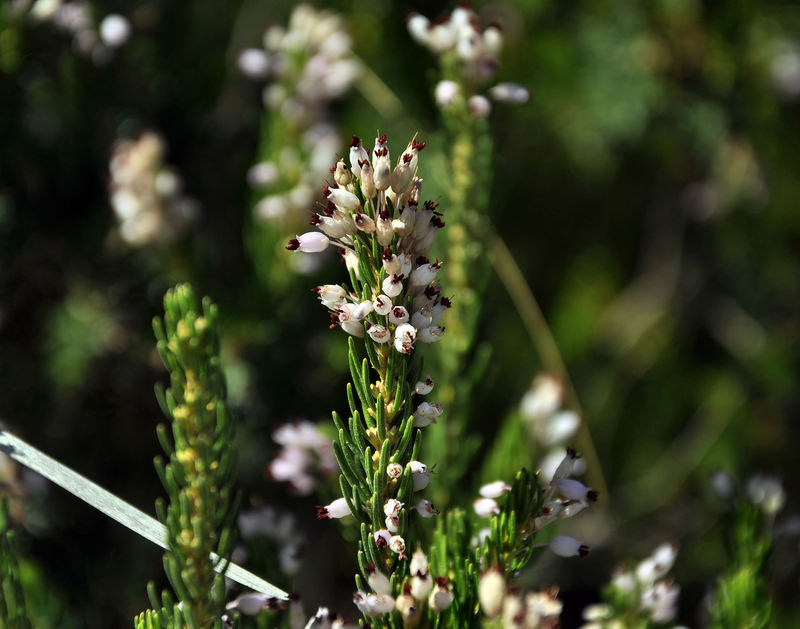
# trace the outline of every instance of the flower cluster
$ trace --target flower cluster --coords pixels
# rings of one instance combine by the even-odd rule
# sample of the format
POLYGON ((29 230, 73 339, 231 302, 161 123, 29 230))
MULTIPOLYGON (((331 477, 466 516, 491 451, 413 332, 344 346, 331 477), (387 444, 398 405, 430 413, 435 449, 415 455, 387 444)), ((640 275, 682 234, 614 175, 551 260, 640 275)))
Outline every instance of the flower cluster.
POLYGON ((666 543, 661 545, 649 556, 632 569, 621 567, 615 571, 606 596, 615 604, 600 604, 592 605, 584 609, 583 616, 587 622, 581 629, 621 629, 627 625, 620 618, 638 618, 660 624, 667 624, 676 617, 680 588, 665 576, 673 566, 678 550, 676 544, 666 543))
POLYGON ((284 447, 268 467, 269 475, 276 481, 287 482, 298 495, 307 495, 313 492, 321 478, 329 477, 338 471, 338 466, 334 457, 330 438, 322 433, 317 425, 307 421, 301 421, 280 426, 273 434, 273 440, 284 447))
POLYGON ((37 0, 30 9, 30 17, 37 21, 48 22, 71 36, 73 45, 78 52, 91 58, 96 65, 106 64, 112 59, 115 50, 124 45, 130 37, 131 27, 126 17, 116 14, 108 14, 95 26, 92 5, 84 0, 75 0, 67 2, 60 0, 37 0))
POLYGON ((372 592, 358 591, 354 593, 353 601, 356 606, 365 616, 376 617, 395 610, 400 615, 404 627, 413 627, 418 625, 427 606, 435 613, 441 613, 449 607, 453 600, 453 593, 447 577, 431 578, 427 556, 420 548, 413 553, 409 565, 409 575, 403 583, 400 594, 396 597, 392 597, 392 586, 389 578, 371 563, 366 567, 368 583, 372 592))
POLYGON ((537 592, 530 592, 523 596, 517 588, 508 588, 505 577, 499 568, 493 567, 480 575, 478 593, 481 609, 486 617, 493 619, 499 618, 503 629, 558 629, 563 603, 557 598, 558 588, 553 588, 537 592))
MULTIPOLYGON (((438 105, 445 108, 464 102, 471 114, 479 118, 488 116, 492 107, 486 96, 476 93, 477 87, 490 79, 499 68, 499 57, 503 44, 502 31, 496 23, 482 28, 477 15, 468 7, 458 5, 447 19, 432 22, 426 17, 418 13, 411 13, 406 25, 413 39, 441 58, 443 67, 449 68, 451 74, 438 83, 435 89, 435 98, 438 105)), ((515 83, 499 83, 487 91, 494 100, 518 104, 527 102, 529 94, 525 88, 515 83)))
POLYGON ((183 195, 181 178, 174 170, 164 165, 163 160, 165 149, 164 143, 160 136, 153 132, 144 132, 137 141, 121 140, 114 145, 109 168, 111 177, 110 186, 110 201, 119 224, 119 236, 126 245, 137 247, 153 243, 164 244, 174 241, 196 214, 197 208, 195 201, 183 195))
MULTIPOLYGON (((440 323, 450 303, 435 280, 442 263, 431 261, 425 256, 437 231, 445 225, 436 204, 431 201, 420 202, 422 180, 416 176, 418 155, 426 144, 412 139, 392 169, 386 135, 376 138, 371 157, 358 138, 353 136, 348 166, 342 158, 332 170, 334 182, 323 189, 324 203, 311 221, 320 230, 299 235, 286 246, 289 250, 314 253, 323 251, 333 244, 338 247, 355 285, 361 286, 363 290, 351 291, 340 285, 324 285, 316 288, 320 300, 331 312, 332 324, 357 337, 367 335, 377 345, 389 344, 402 354, 412 354, 417 343, 434 343, 443 336, 445 329, 440 323)), ((415 426, 421 427, 433 422, 442 411, 436 404, 422 403, 415 412, 415 426)))
POLYGON ((280 26, 271 26, 264 34, 264 47, 244 50, 237 59, 240 70, 250 78, 269 81, 263 92, 264 103, 269 111, 271 127, 260 149, 260 161, 250 168, 248 182, 262 197, 254 210, 260 220, 277 223, 286 229, 294 229, 303 220, 306 210, 313 200, 317 182, 322 180, 342 146, 342 140, 334 125, 329 122, 329 104, 347 92, 360 73, 360 64, 352 54, 351 41, 341 16, 333 12, 318 10, 307 5, 299 5, 294 9, 286 29, 280 26))

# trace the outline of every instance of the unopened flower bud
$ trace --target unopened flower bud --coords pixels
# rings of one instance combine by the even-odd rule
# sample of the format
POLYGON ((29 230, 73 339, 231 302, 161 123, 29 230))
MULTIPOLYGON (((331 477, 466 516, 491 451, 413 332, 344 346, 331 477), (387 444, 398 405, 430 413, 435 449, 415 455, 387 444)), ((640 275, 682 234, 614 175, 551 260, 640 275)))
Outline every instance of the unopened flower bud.
POLYGON ((427 574, 429 569, 427 557, 419 544, 417 550, 412 555, 409 567, 409 571, 411 575, 422 574, 427 574))
POLYGON ((421 607, 417 605, 417 602, 410 592, 405 592, 396 599, 395 609, 400 613, 403 623, 404 628, 417 626, 421 617, 422 613, 421 607))
POLYGON ((360 201, 356 195, 342 188, 332 188, 328 187, 324 189, 324 194, 327 199, 339 208, 345 211, 350 211, 354 212, 360 209, 361 205, 360 201))
POLYGON ((291 239, 285 249, 292 251, 297 251, 311 253, 318 253, 324 251, 330 243, 329 238, 324 234, 320 232, 308 232, 297 236, 295 239, 291 239))
POLYGON ((449 607, 453 600, 453 594, 450 588, 446 577, 441 577, 436 579, 436 583, 435 586, 431 592, 428 601, 429 605, 434 612, 439 613, 443 611, 449 607))
POLYGON ((452 104, 460 94, 460 88, 458 84, 450 80, 442 80, 435 86, 434 97, 437 104, 442 107, 446 107, 452 104))
POLYGON ((479 517, 487 518, 500 512, 499 506, 495 500, 488 498, 481 498, 474 501, 473 506, 476 513, 479 517))
POLYGON ((477 118, 487 118, 491 112, 491 103, 487 98, 481 95, 472 95, 467 102, 467 107, 471 114, 477 118))
POLYGON ((343 517, 351 514, 350 510, 345 498, 342 497, 335 500, 327 506, 317 506, 318 515, 317 515, 318 519, 342 518, 343 517))
POLYGON ((567 536, 555 536, 549 543, 549 548, 556 554, 563 557, 586 556, 589 552, 589 547, 574 538, 567 536))
POLYGON ((284 601, 269 595, 253 592, 249 592, 241 595, 226 605, 226 610, 235 610, 245 615, 254 616, 258 614, 262 611, 278 610, 283 608, 284 601))
POLYGON ((334 172, 334 180, 336 184, 343 188, 350 185, 352 182, 352 175, 350 169, 345 165, 344 159, 340 159, 337 163, 334 172))
POLYGON ((501 496, 511 489, 511 486, 501 480, 482 485, 479 491, 480 495, 486 498, 497 498, 501 496))
POLYGON ((507 586, 505 578, 498 568, 492 568, 480 576, 479 583, 479 591, 478 591, 481 608, 486 616, 492 618, 500 613, 506 593, 507 586))
POLYGON ((384 573, 377 569, 374 563, 370 562, 365 568, 368 582, 373 591, 379 594, 391 594, 391 584, 389 578, 384 573))
POLYGON ((520 85, 515 83, 501 83, 489 89, 489 93, 492 98, 500 102, 505 102, 513 104, 524 104, 529 100, 530 95, 527 89, 520 85))
POLYGON ((583 502, 590 501, 595 502, 598 498, 598 492, 585 486, 579 481, 572 479, 561 479, 553 485, 561 494, 565 499, 583 502))

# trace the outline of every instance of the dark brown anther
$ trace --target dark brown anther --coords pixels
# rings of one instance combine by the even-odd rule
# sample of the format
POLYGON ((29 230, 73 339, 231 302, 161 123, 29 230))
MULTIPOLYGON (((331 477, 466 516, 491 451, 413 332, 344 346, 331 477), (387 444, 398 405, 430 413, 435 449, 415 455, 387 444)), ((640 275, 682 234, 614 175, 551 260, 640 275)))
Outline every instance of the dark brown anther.
POLYGON ((388 261, 394 255, 391 249, 392 248, 386 247, 383 252, 382 255, 382 259, 388 261))
POLYGON ((412 149, 419 151, 423 150, 425 148, 426 144, 425 142, 422 142, 414 140, 412 142, 412 149))
POLYGON ((294 238, 289 241, 285 248, 288 250, 292 251, 296 251, 300 247, 300 243, 298 239, 294 238))
POLYGON ((355 135, 353 135, 352 138, 350 147, 357 147, 361 144, 361 140, 355 135))

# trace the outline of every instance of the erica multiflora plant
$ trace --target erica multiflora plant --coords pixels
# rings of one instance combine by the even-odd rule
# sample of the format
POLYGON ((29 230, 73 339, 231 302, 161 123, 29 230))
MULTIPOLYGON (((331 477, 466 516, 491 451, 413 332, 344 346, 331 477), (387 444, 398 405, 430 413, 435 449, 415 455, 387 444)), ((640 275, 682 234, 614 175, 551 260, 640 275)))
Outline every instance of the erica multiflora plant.
MULTIPOLYGON (((319 254, 335 246, 347 269, 350 283, 318 286, 315 290, 330 312, 331 326, 349 333, 348 361, 352 380, 347 386, 348 418, 332 413, 337 432, 333 450, 339 465, 341 497, 318 509, 319 519, 354 517, 359 523, 357 591, 353 601, 374 627, 415 626, 479 626, 499 613, 514 574, 527 563, 538 546, 533 539, 547 525, 577 513, 596 497, 596 492, 569 478, 579 457, 570 450, 546 487, 541 488, 535 476, 522 469, 510 485, 500 480, 486 485, 470 511, 455 509, 444 515, 421 493, 428 487, 434 467, 420 460, 422 437, 428 425, 447 420, 441 403, 426 400, 434 389, 434 377, 422 374, 420 348, 444 337, 443 317, 451 305, 436 278, 444 262, 426 257, 439 230, 444 227, 443 213, 434 202, 421 200, 422 181, 417 175, 418 158, 425 144, 413 138, 393 166, 386 136, 377 137, 371 156, 357 137, 353 138, 348 163, 342 158, 331 171, 333 181, 323 189, 324 199, 311 222, 320 230, 300 234, 286 245, 289 250, 319 254), (418 523, 435 516, 441 516, 435 532, 418 523), (427 554, 421 547, 432 539, 427 554)), ((554 537, 549 547, 562 556, 584 555, 589 548, 570 537, 554 537)), ((533 609, 524 627, 552 626, 553 608, 541 609, 532 603, 533 609), (546 617, 551 625, 538 623, 546 617)))

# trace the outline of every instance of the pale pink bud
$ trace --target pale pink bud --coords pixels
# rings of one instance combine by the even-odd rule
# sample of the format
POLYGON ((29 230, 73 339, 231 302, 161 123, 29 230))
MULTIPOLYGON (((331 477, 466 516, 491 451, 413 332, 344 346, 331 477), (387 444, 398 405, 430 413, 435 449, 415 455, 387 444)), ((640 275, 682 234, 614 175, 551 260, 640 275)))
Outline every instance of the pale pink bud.
POLYGON ((444 107, 451 105, 458 97, 460 93, 460 88, 458 84, 450 80, 443 80, 438 83, 435 88, 434 95, 435 100, 438 105, 444 107))
POLYGON ((563 557, 586 556, 589 552, 589 547, 574 538, 567 536, 555 536, 549 543, 550 550, 556 554, 563 557))
POLYGON ((412 576, 420 573, 428 573, 428 561, 426 556, 419 543, 417 549, 412 555, 409 567, 409 571, 412 576))
POLYGON ((327 506, 317 506, 318 515, 317 515, 318 519, 322 519, 341 518, 351 514, 349 507, 344 497, 335 500, 327 506))
POLYGON ((515 104, 524 104, 529 100, 530 95, 527 89, 520 85, 515 83, 500 83, 489 89, 489 93, 492 98, 500 102, 505 102, 515 104))
POLYGON ((286 247, 289 251, 297 251, 311 253, 318 253, 324 251, 330 243, 329 239, 325 234, 318 232, 308 232, 298 236, 294 239, 291 239, 286 247))
POLYGON ((429 597, 428 601, 429 605, 436 613, 440 613, 449 607, 453 600, 453 594, 450 588, 446 577, 441 577, 436 579, 436 584, 429 597))
POLYGON ((360 230, 368 234, 374 233, 376 229, 376 225, 374 220, 369 216, 362 213, 354 215, 353 219, 356 227, 360 230))
POLYGON ((479 491, 480 495, 486 498, 497 498, 501 496, 511 489, 511 486, 501 480, 500 480, 483 485, 479 491))
POLYGON ((424 571, 416 570, 418 571, 411 570, 412 577, 411 582, 411 595, 418 601, 424 601, 429 595, 433 587, 433 580, 428 572, 426 562, 426 567, 424 571))
POLYGON ((340 325, 343 330, 352 336, 359 338, 363 338, 364 334, 364 327, 361 321, 353 319, 345 319, 347 320, 340 321, 340 325))
POLYGON ((427 41, 430 22, 428 18, 418 13, 412 13, 407 20, 407 28, 412 38, 418 43, 425 45, 427 41))
POLYGON ((379 594, 391 594, 391 584, 389 578, 384 573, 377 569, 374 563, 370 562, 365 568, 367 573, 367 577, 368 583, 373 590, 375 592, 379 594))
POLYGON ((405 323, 398 326, 395 330, 395 339, 405 343, 413 344, 416 338, 417 332, 416 328, 407 323, 405 323))
POLYGON ((479 599, 481 607, 485 615, 491 618, 497 615, 501 611, 507 588, 506 582, 505 578, 498 568, 492 568, 480 576, 479 583, 479 599))
POLYGON ((500 512, 499 506, 495 500, 488 498, 481 498, 475 500, 473 504, 474 509, 477 515, 481 517, 487 518, 500 512))
POLYGON ((467 107, 471 114, 477 118, 487 118, 491 112, 491 103, 487 98, 481 95, 472 95, 467 102, 467 107))
POLYGON ((387 515, 385 519, 385 525, 387 529, 390 533, 397 533, 399 530, 399 525, 400 523, 399 516, 395 515, 387 515))
POLYGON ((561 495, 569 500, 573 500, 582 502, 591 501, 596 501, 598 497, 598 492, 585 486, 579 481, 572 479, 560 479, 553 485, 561 494, 561 495))

